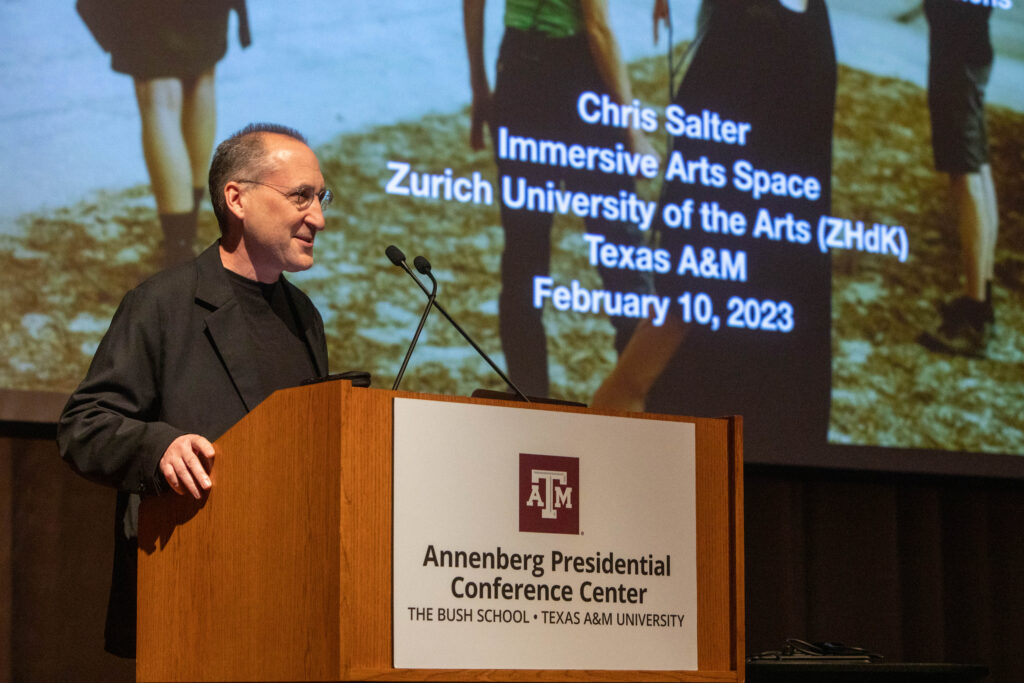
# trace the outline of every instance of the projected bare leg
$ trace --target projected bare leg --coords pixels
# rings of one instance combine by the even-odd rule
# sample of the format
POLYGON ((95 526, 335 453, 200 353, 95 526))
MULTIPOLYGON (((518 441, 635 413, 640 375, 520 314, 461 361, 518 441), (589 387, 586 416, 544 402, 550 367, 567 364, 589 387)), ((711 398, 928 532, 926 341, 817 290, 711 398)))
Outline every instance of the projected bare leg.
POLYGON ((992 278, 996 227, 993 220, 994 211, 989 206, 994 203, 994 186, 991 179, 990 167, 986 164, 982 173, 952 174, 950 180, 953 207, 960 237, 965 278, 965 294, 980 303, 985 300, 985 283, 992 278))
POLYGON ((989 283, 986 294, 989 303, 991 306, 991 284, 994 280, 995 253, 999 229, 998 208, 996 192, 990 164, 984 164, 980 170, 985 222, 985 242, 984 251, 986 258, 984 273, 985 280, 989 283))
POLYGON ((185 80, 174 78, 136 79, 135 88, 142 124, 143 151, 164 233, 164 265, 172 265, 192 258, 196 227, 196 204, 194 187, 202 187, 213 142, 215 127, 214 71, 212 67, 198 77, 185 80))
POLYGON ((651 388, 686 337, 689 328, 676 317, 669 317, 662 326, 656 327, 649 321, 644 321, 637 328, 612 371, 596 391, 591 403, 593 408, 643 412, 646 398, 651 388))
POLYGON ((216 125, 215 69, 212 67, 194 79, 185 83, 182 116, 182 129, 191 167, 191 181, 193 188, 193 214, 197 211, 206 183, 210 158, 215 141, 216 125))
POLYGON ((991 285, 994 275, 994 257, 998 227, 994 184, 989 164, 983 164, 977 173, 950 174, 950 183, 953 214, 957 224, 961 245, 961 253, 965 282, 964 294, 941 306, 942 322, 934 335, 925 335, 926 345, 932 344, 940 350, 974 356, 984 356, 994 327, 995 315, 991 297, 991 285))

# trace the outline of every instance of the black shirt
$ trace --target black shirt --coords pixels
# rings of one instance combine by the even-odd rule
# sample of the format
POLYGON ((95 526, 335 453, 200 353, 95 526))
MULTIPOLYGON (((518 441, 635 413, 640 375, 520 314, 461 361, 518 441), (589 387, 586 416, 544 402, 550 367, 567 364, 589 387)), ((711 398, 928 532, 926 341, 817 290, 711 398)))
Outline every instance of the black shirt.
POLYGON ((296 386, 304 380, 316 375, 311 352, 300 327, 294 307, 279 279, 269 284, 251 280, 229 270, 225 269, 248 323, 265 394, 263 399, 278 389, 296 386))

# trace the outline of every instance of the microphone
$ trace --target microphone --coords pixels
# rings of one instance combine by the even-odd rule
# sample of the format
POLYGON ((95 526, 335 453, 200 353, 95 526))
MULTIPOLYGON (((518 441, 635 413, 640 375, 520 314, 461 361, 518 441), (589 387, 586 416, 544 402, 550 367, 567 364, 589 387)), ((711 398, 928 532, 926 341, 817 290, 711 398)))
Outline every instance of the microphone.
POLYGON ((384 252, 394 265, 402 267, 428 297, 427 309, 432 306, 438 310, 445 318, 513 391, 520 399, 528 403, 532 402, 507 376, 448 313, 436 300, 436 280, 432 274, 430 262, 424 256, 417 256, 414 260, 414 265, 420 273, 428 276, 433 283, 433 290, 428 290, 407 265, 404 254, 396 245, 389 245, 384 252))
POLYGON ((436 281, 431 272, 431 265, 427 259, 421 255, 414 258, 414 266, 418 272, 428 276, 436 285, 436 281))
MULTIPOLYGON (((393 391, 397 390, 406 370, 407 366, 435 299, 438 284, 433 275, 429 273, 430 265, 423 256, 417 256, 413 263, 420 272, 428 274, 432 282, 432 288, 428 296, 428 300, 420 319, 419 323, 395 380, 392 389, 393 391)), ((404 268, 411 276, 415 277, 410 271, 406 262, 404 253, 394 245, 390 245, 386 250, 386 254, 393 263, 404 268)))
POLYGON ((405 265, 406 257, 403 251, 394 245, 390 245, 385 249, 385 254, 393 264, 397 266, 403 265, 407 269, 409 268, 405 265))

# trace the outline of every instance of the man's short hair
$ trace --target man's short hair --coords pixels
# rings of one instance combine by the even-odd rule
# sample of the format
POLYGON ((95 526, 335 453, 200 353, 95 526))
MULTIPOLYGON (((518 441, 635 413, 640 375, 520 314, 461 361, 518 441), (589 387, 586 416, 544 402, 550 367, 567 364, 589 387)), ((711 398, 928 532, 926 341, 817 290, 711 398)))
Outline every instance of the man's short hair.
POLYGON ((269 170, 263 140, 265 134, 269 133, 287 136, 308 145, 307 141, 303 135, 293 128, 273 123, 251 123, 226 139, 218 145, 211 162, 208 182, 212 205, 222 234, 226 234, 229 214, 224 196, 224 186, 233 179, 240 178, 258 180, 269 170))

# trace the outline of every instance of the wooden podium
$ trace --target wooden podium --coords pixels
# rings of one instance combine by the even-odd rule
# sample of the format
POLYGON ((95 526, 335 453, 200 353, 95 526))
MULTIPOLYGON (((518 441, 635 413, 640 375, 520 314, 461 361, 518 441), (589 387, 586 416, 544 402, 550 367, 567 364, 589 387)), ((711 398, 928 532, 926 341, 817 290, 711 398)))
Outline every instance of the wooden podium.
POLYGON ((393 669, 392 655, 392 404, 395 397, 583 413, 621 415, 589 410, 355 388, 345 382, 330 382, 276 392, 217 441, 212 490, 202 501, 171 494, 145 500, 141 508, 139 541, 137 681, 332 681, 336 680, 449 681, 744 681, 744 634, 742 472, 742 426, 740 418, 690 418, 644 414, 633 417, 694 423, 696 444, 697 594, 698 610, 698 671, 393 669))

